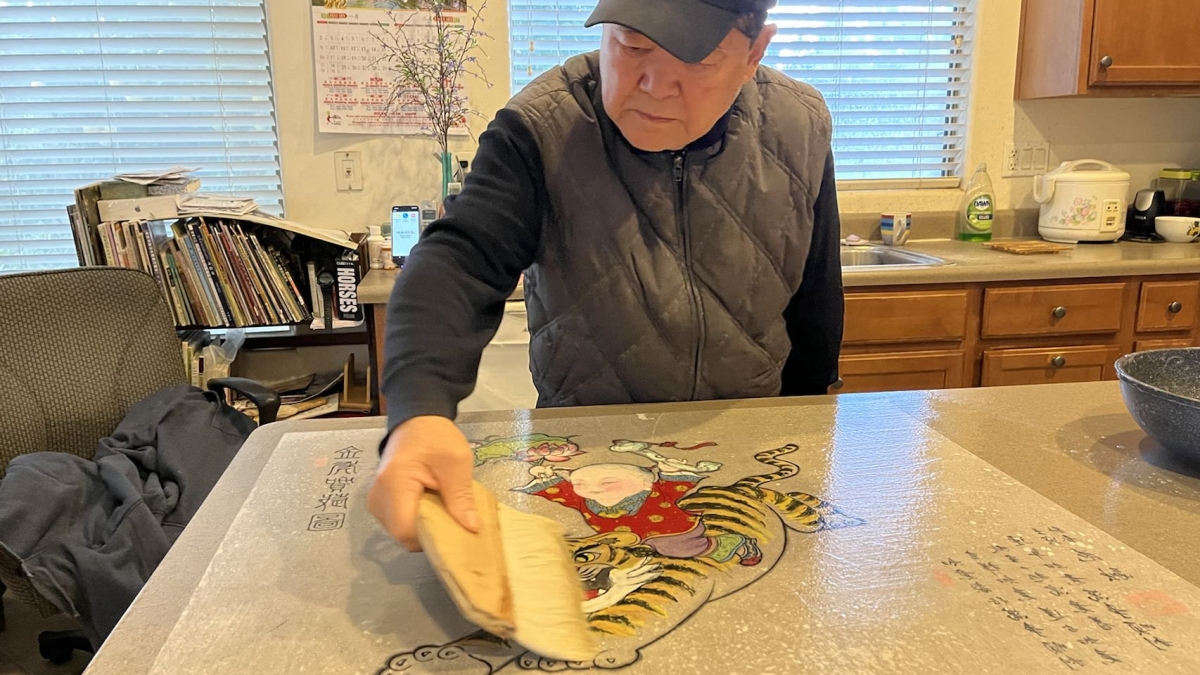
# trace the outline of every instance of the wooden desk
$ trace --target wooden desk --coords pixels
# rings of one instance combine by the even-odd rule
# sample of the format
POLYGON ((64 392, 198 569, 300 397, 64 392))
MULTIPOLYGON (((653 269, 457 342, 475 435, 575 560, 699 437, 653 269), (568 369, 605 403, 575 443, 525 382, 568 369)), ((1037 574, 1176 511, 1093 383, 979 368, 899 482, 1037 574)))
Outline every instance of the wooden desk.
MULTIPOLYGON (((1194 673, 1200 666, 1200 557, 1200 479, 1181 473, 1136 430, 1112 382, 713 404, 661 405, 474 415, 459 420, 470 438, 533 432, 547 435, 509 449, 563 455, 557 469, 616 463, 655 466, 648 450, 670 459, 675 480, 659 477, 642 503, 625 507, 648 517, 629 521, 628 532, 574 502, 569 484, 559 483, 530 496, 511 491, 532 480, 522 456, 489 460, 476 473, 507 502, 556 518, 570 529, 581 570, 607 570, 590 576, 593 600, 613 593, 620 601, 590 614, 609 666, 630 663, 629 673, 798 672, 817 663, 828 673, 1070 672, 1066 657, 1103 672, 1194 673), (711 545, 684 549, 655 542, 649 527, 668 528, 673 502, 702 523, 711 545), (659 443, 651 448, 627 443, 610 450, 614 437, 659 443)), ((562 668, 502 645, 486 649, 453 610, 422 555, 402 553, 365 512, 365 492, 383 419, 278 423, 257 431, 91 664, 90 675, 330 672, 489 673, 562 668), (355 477, 344 502, 326 480, 355 477)))

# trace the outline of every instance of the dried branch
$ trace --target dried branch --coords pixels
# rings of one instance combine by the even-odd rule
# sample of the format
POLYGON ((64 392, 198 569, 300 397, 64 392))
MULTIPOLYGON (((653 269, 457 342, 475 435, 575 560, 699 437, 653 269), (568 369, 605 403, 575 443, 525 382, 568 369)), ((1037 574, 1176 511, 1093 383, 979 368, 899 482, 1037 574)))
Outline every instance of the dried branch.
POLYGON ((423 131, 436 142, 443 154, 449 152, 449 139, 454 128, 465 126, 469 116, 482 114, 470 108, 465 86, 468 77, 491 86, 478 55, 487 56, 479 42, 488 36, 480 27, 482 13, 488 2, 481 0, 477 7, 468 8, 464 0, 406 0, 396 3, 410 12, 400 21, 393 12, 389 11, 390 26, 379 23, 379 33, 372 33, 383 47, 385 54, 380 59, 394 75, 387 105, 389 114, 417 105, 430 122, 423 131), (413 25, 413 19, 427 15, 432 21, 432 26, 413 25))

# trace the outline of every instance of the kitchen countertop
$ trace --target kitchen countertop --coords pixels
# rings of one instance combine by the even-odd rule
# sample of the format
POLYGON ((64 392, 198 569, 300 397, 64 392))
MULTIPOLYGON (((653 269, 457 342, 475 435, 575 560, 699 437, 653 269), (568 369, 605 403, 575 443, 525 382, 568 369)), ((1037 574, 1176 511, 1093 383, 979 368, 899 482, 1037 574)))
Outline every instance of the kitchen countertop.
MULTIPOLYGON (((1200 274, 1200 244, 1147 244, 1131 242, 1119 242, 1115 244, 1081 244, 1068 251, 1056 254, 1016 255, 984 248, 982 244, 942 240, 915 240, 903 249, 935 256, 953 264, 939 267, 892 269, 882 266, 844 272, 844 285, 848 288, 861 287, 1009 281, 1030 281, 1180 274, 1200 274)), ((359 301, 366 305, 387 303, 399 271, 371 270, 359 287, 359 301)), ((520 288, 511 299, 522 298, 520 288)))
POLYGON ((953 264, 939 267, 888 270, 883 266, 844 273, 844 285, 850 287, 1012 281, 1054 280, 1200 273, 1200 244, 1185 244, 1120 242, 1113 244, 1078 244, 1071 250, 1055 254, 1017 255, 984 248, 982 243, 969 243, 945 240, 918 240, 909 242, 905 249, 938 257, 953 264))
MULTIPOLYGON (((1106 616, 1120 630, 1099 634, 1125 661, 1112 672, 1195 672, 1200 565, 1200 470, 1176 464, 1148 441, 1125 411, 1116 382, 715 403, 673 404, 464 415, 459 421, 471 438, 513 429, 576 437, 585 464, 601 461, 610 438, 642 438, 663 443, 659 451, 686 462, 719 458, 736 472, 749 462, 746 454, 790 438, 800 472, 794 483, 849 513, 847 528, 809 534, 789 533, 780 571, 698 613, 674 633, 650 646, 631 672, 706 672, 735 663, 760 673, 765 653, 777 663, 824 663, 823 673, 1068 672, 1043 645, 1080 638, 1055 633, 1044 643, 1025 632, 1059 630, 1034 608, 1052 599, 1016 607, 1027 615, 1024 631, 953 573, 1002 589, 984 572, 957 571, 982 549, 997 551, 1015 522, 1040 524, 1048 544, 1016 551, 1076 565, 1073 551, 1051 534, 1068 532, 1095 542, 1077 555, 1101 554, 1135 580, 1101 580, 1094 571, 1080 573, 1107 594, 1121 593, 1122 583, 1152 585, 1116 598, 1143 622, 1171 631, 1172 647, 1150 649, 1122 631, 1121 620, 1106 616), (739 638, 720 647, 693 642, 708 631, 735 631, 739 638), (753 594, 796 607, 791 610, 753 614, 753 594), (804 620, 807 639, 769 643, 764 637, 788 634, 804 620), (707 439, 719 446, 683 451, 707 439), (926 543, 950 543, 950 555, 926 543), (710 649, 730 650, 715 660, 710 649)), ((414 557, 399 553, 367 518, 361 484, 346 519, 345 542, 304 531, 315 508, 306 489, 279 482, 285 473, 323 470, 328 462, 303 456, 311 444, 340 449, 350 438, 370 451, 385 427, 382 419, 281 422, 256 431, 93 661, 88 674, 294 672, 442 672, 433 661, 462 655, 462 651, 405 652, 454 623, 399 632, 388 623, 414 621, 446 598, 418 594, 417 606, 380 599, 416 582, 414 557), (332 544, 313 569, 301 558, 332 544), (234 535, 257 522, 264 528, 252 536, 234 535), (320 579, 315 586, 287 565, 320 579), (279 619, 256 625, 259 614, 279 619), (231 584, 237 597, 219 595, 231 584), (389 584, 385 594, 370 584, 389 584)), ((446 672, 486 673, 470 656, 446 672)), ((1087 646, 1070 653, 1100 664, 1087 646)), ((1068 595, 1092 586, 1066 586, 1068 595)))

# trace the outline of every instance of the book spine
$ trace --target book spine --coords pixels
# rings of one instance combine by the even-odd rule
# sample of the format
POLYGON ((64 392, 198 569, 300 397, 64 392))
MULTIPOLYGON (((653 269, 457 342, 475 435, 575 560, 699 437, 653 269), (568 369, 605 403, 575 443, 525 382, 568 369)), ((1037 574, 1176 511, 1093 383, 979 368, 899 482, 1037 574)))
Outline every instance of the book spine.
POLYGON ((111 224, 114 237, 117 266, 124 268, 129 267, 125 234, 122 222, 116 222, 111 224))
POLYGON ((136 269, 151 274, 149 265, 146 259, 148 254, 144 249, 144 243, 141 232, 140 223, 131 221, 126 224, 126 232, 129 243, 129 247, 132 252, 133 263, 136 269))
POLYGON ((191 264, 186 266, 193 276, 200 294, 197 299, 202 301, 209 310, 208 326, 227 326, 214 289, 211 287, 204 263, 195 247, 195 243, 183 222, 174 224, 172 231, 176 238, 177 247, 181 248, 189 259, 191 264))
POLYGON ((194 320, 185 285, 181 275, 175 266, 169 249, 165 248, 159 250, 160 266, 164 269, 164 274, 175 295, 177 302, 177 328, 194 325, 194 320))
POLYGON ((287 299, 287 295, 284 291, 282 281, 278 276, 261 243, 256 237, 250 236, 249 241, 252 250, 261 267, 263 268, 265 277, 268 281, 273 294, 280 307, 280 312, 287 316, 289 322, 296 322, 303 319, 294 312, 287 299))
POLYGON ((305 316, 305 320, 311 319, 311 315, 306 301, 304 295, 295 280, 290 262, 282 251, 276 251, 272 250, 280 267, 283 272, 296 301, 302 312, 305 316))
POLYGON ((272 291, 270 281, 256 256, 239 224, 235 222, 230 228, 232 241, 240 257, 246 264, 249 274, 273 324, 281 324, 288 323, 288 319, 281 310, 272 291))
POLYGON ((94 264, 91 248, 88 244, 88 240, 85 227, 79 214, 78 206, 70 203, 66 208, 76 250, 78 263, 82 267, 91 266, 94 264))
POLYGON ((135 269, 149 273, 149 268, 145 260, 145 253, 143 250, 143 244, 138 223, 130 221, 125 223, 125 231, 131 266, 135 269))
POLYGON ((220 236, 246 295, 257 317, 257 323, 264 325, 271 325, 280 323, 271 310, 271 305, 256 277, 252 261, 248 259, 237 244, 233 233, 233 229, 229 223, 221 223, 220 236))
POLYGON ((103 259, 103 264, 107 266, 115 266, 115 245, 112 240, 111 225, 107 223, 101 223, 98 227, 98 233, 100 236, 103 259))
POLYGON ((214 293, 217 309, 226 321, 224 325, 233 327, 237 325, 231 307, 232 303, 226 299, 213 261, 205 247, 202 231, 204 227, 202 220, 196 220, 188 224, 188 229, 197 253, 202 263, 203 276, 207 276, 207 281, 214 293))
POLYGON ((167 286, 167 296, 171 304, 175 322, 177 328, 189 325, 187 305, 180 295, 182 290, 178 281, 167 264, 165 252, 159 251, 156 256, 158 265, 165 270, 164 278, 167 286))
POLYGON ((141 223, 139 228, 146 248, 152 274, 158 282, 161 288, 166 292, 167 288, 167 280, 160 262, 159 252, 154 240, 154 236, 149 223, 141 223))
POLYGON ((296 316, 298 321, 303 321, 312 316, 307 315, 307 311, 291 277, 288 267, 281 253, 272 248, 265 252, 269 260, 273 265, 283 285, 283 293, 292 311, 296 316))
POLYGON ((311 298, 312 314, 315 320, 321 320, 323 328, 324 318, 323 296, 317 280, 316 266, 315 262, 309 261, 306 264, 306 268, 310 294, 311 298))
POLYGON ((255 325, 256 321, 249 309, 248 304, 232 271, 232 265, 218 239, 216 223, 208 223, 200 229, 212 258, 218 277, 226 296, 231 302, 231 306, 238 326, 242 327, 255 325))
POLYGON ((173 240, 170 245, 170 252, 177 270, 184 282, 184 288, 189 298, 193 316, 197 325, 212 326, 220 324, 201 284, 195 268, 188 255, 182 248, 178 240, 173 240))
POLYGON ((237 257, 227 244, 224 235, 224 222, 216 221, 209 225, 209 235, 219 254, 219 259, 226 278, 236 298, 248 325, 261 325, 266 323, 257 307, 252 289, 247 287, 248 281, 243 279, 239 266, 237 257))

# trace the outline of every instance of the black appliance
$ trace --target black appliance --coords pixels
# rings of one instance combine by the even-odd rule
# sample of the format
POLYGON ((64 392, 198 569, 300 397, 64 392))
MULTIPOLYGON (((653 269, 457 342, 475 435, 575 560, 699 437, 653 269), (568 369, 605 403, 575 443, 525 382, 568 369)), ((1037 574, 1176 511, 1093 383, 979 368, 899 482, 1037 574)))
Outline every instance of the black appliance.
POLYGON ((1161 190, 1144 189, 1138 192, 1130 208, 1124 240, 1142 242, 1161 242, 1165 240, 1155 231, 1155 221, 1157 217, 1164 215, 1173 215, 1168 211, 1165 192, 1161 190))

